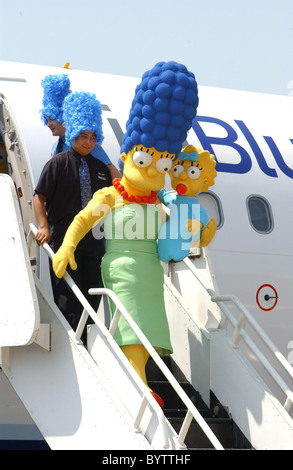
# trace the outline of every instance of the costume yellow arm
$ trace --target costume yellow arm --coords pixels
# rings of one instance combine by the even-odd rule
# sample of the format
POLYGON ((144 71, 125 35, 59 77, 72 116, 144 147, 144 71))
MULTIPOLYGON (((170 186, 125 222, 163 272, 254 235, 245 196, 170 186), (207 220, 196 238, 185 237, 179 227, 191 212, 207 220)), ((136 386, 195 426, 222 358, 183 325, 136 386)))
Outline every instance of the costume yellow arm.
POLYGON ((115 199, 112 188, 105 188, 96 192, 92 199, 84 209, 78 213, 69 227, 66 233, 62 244, 53 259, 53 269, 57 277, 60 278, 64 276, 68 263, 74 271, 77 267, 74 256, 74 252, 79 242, 93 226, 96 223, 102 220, 104 216, 112 210, 115 206, 115 199))
POLYGON ((211 218, 207 225, 202 232, 200 240, 200 247, 204 247, 208 245, 212 240, 216 232, 217 228, 217 224, 215 219, 213 218, 211 218))

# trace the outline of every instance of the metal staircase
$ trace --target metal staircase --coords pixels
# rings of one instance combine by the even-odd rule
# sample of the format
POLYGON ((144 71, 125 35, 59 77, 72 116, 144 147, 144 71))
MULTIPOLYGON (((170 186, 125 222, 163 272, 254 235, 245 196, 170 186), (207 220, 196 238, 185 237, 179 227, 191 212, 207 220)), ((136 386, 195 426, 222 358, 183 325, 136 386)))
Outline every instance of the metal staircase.
MULTIPOLYGON (((19 289, 23 281, 27 295, 19 316, 19 302, 8 318, 14 322, 10 324, 6 313, 10 306, 9 302, 15 291, 13 279, 5 284, 11 293, 0 298, 0 366, 51 449, 84 449, 179 450, 209 448, 221 450, 225 448, 293 449, 293 421, 290 415, 292 400, 291 388, 272 366, 270 360, 264 357, 243 327, 245 322, 252 324, 291 379, 293 372, 291 367, 261 330, 239 300, 231 296, 219 296, 215 294, 215 285, 207 250, 202 252, 193 260, 187 259, 180 263, 165 265, 165 298, 174 352, 171 358, 161 359, 132 319, 113 292, 106 289, 92 289, 91 294, 109 296, 117 306, 116 313, 108 329, 88 303, 67 273, 64 278, 85 308, 76 332, 72 331, 41 281, 32 271, 15 189, 8 176, 1 176, 0 181, 1 198, 7 197, 1 209, 14 214, 9 220, 9 229, 3 231, 0 241, 0 254, 6 260, 1 272, 3 280, 12 258, 16 259, 14 249, 19 252, 17 268, 24 276, 18 275, 19 289), (148 380, 154 380, 154 390, 162 395, 166 404, 163 411, 134 371, 113 338, 120 315, 124 316, 151 355, 148 380), (240 336, 258 358, 285 395, 284 406, 248 360, 239 345, 240 336), (94 325, 88 329, 88 351, 80 341, 88 316, 92 318, 94 325), (240 309, 239 319, 234 317, 227 305, 232 300, 240 309), (190 296, 185 290, 186 284, 190 289, 190 296)), ((37 229, 30 223, 29 247, 37 229)), ((47 255, 54 256, 49 247, 43 245, 47 255)))

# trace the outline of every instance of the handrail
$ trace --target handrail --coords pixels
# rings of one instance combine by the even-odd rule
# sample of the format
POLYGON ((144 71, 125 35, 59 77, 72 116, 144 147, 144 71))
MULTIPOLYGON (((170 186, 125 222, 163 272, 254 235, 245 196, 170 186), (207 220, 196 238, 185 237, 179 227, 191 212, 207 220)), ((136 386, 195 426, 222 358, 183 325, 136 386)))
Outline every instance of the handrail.
MULTIPOLYGON (((138 380, 138 376, 124 354, 122 352, 120 359, 130 375, 139 388, 142 395, 142 403, 138 412, 134 420, 134 426, 137 431, 139 430, 140 419, 138 422, 138 416, 142 416, 141 412, 142 406, 145 402, 146 399, 151 408, 157 416, 161 429, 163 448, 168 449, 170 445, 163 412, 161 408, 141 380, 138 380)), ((84 308, 82 315, 74 336, 77 344, 81 344, 80 338, 89 315, 105 338, 108 340, 114 339, 99 317, 80 290, 66 270, 63 278, 76 296, 84 308)), ((33 223, 29 224, 30 231, 27 238, 29 246, 33 240, 30 234, 36 235, 38 230, 33 223)), ((54 253, 48 244, 44 243, 42 247, 48 256, 53 260, 54 253)))
MULTIPOLYGON (((187 413, 192 415, 205 433, 216 449, 221 449, 222 446, 201 415, 184 391, 169 369, 162 360, 151 344, 130 315, 114 292, 108 289, 90 289, 88 293, 93 294, 107 293, 110 298, 114 301, 117 307, 110 326, 109 331, 112 335, 114 335, 120 316, 122 315, 131 327, 149 353, 152 358, 171 385, 187 408, 187 413)), ((178 442, 182 445, 186 434, 189 428, 187 428, 183 439, 178 442)))
MULTIPOLYGON (((187 414, 178 436, 177 441, 180 446, 184 446, 184 440, 188 431, 191 421, 190 417, 194 418, 216 450, 225 450, 213 432, 166 365, 128 312, 114 292, 109 289, 103 288, 90 289, 89 293, 93 295, 108 295, 117 307, 111 323, 109 330, 107 329, 91 306, 67 272, 64 274, 64 279, 75 294, 84 307, 83 313, 76 331, 76 340, 79 341, 88 316, 89 315, 107 339, 112 339, 119 321, 119 317, 122 315, 131 327, 149 353, 152 358, 178 395, 187 408, 187 414)), ((135 427, 139 426, 145 408, 147 400, 157 415, 162 428, 164 444, 164 448, 168 448, 169 444, 166 427, 165 417, 161 409, 153 397, 134 371, 134 369, 121 351, 121 357, 132 377, 136 382, 144 396, 138 414, 134 421, 135 427)), ((52 260, 54 253, 47 243, 43 243, 42 247, 52 260)), ((38 230, 34 224, 30 224, 30 230, 35 236, 38 230)))
POLYGON ((290 376, 293 379, 293 368, 269 337, 242 303, 236 295, 218 295, 209 287, 208 283, 199 276, 192 262, 187 257, 183 261, 211 297, 211 301, 216 303, 224 314, 224 318, 221 320, 220 327, 222 329, 227 318, 229 320, 234 328, 234 331, 231 342, 234 347, 237 343, 239 336, 241 336, 245 342, 260 361, 267 371, 287 397, 283 408, 289 413, 293 403, 293 393, 283 379, 277 372, 264 355, 259 349, 243 328, 246 321, 252 326, 254 330, 260 337, 264 343, 290 376), (224 302, 232 301, 236 307, 241 311, 241 318, 237 321, 225 303, 224 302))

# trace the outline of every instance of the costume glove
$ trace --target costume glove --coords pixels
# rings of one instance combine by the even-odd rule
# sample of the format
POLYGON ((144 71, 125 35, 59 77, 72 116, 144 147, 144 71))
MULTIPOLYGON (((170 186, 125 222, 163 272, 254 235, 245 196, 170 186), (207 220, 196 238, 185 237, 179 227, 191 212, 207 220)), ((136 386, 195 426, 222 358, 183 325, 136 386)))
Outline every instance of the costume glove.
POLYGON ((71 268, 71 269, 76 270, 77 266, 74 255, 74 248, 72 247, 62 245, 57 252, 53 258, 53 269, 55 273, 58 278, 62 278, 64 275, 68 264, 68 262, 71 268))

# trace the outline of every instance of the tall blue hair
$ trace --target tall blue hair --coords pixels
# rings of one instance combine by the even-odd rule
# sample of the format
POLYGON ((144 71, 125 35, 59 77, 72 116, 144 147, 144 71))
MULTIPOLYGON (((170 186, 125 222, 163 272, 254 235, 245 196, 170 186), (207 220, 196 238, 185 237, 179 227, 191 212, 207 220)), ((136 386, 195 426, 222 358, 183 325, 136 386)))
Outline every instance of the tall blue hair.
POLYGON ((43 107, 41 110, 41 118, 44 124, 48 125, 47 118, 51 118, 57 122, 63 122, 63 106, 64 100, 67 95, 71 93, 70 88, 70 81, 67 75, 58 74, 56 75, 48 75, 42 80, 41 84, 44 90, 43 93, 43 107))
POLYGON ((187 70, 186 66, 173 61, 169 62, 159 62, 150 70, 144 73, 141 82, 137 87, 135 91, 135 96, 132 102, 129 118, 126 124, 126 132, 123 137, 123 143, 121 147, 121 153, 127 153, 136 145, 142 145, 147 148, 153 147, 160 152, 167 151, 177 157, 187 136, 188 131, 192 125, 192 121, 196 115, 199 100, 197 84, 194 74, 187 70))
POLYGON ((78 137, 82 131, 90 131, 96 133, 96 142, 101 144, 103 140, 102 123, 102 106, 100 102, 93 93, 79 92, 74 92, 67 96, 64 102, 63 114, 64 118, 64 125, 66 128, 65 139, 67 144, 71 146, 73 141, 78 137))

